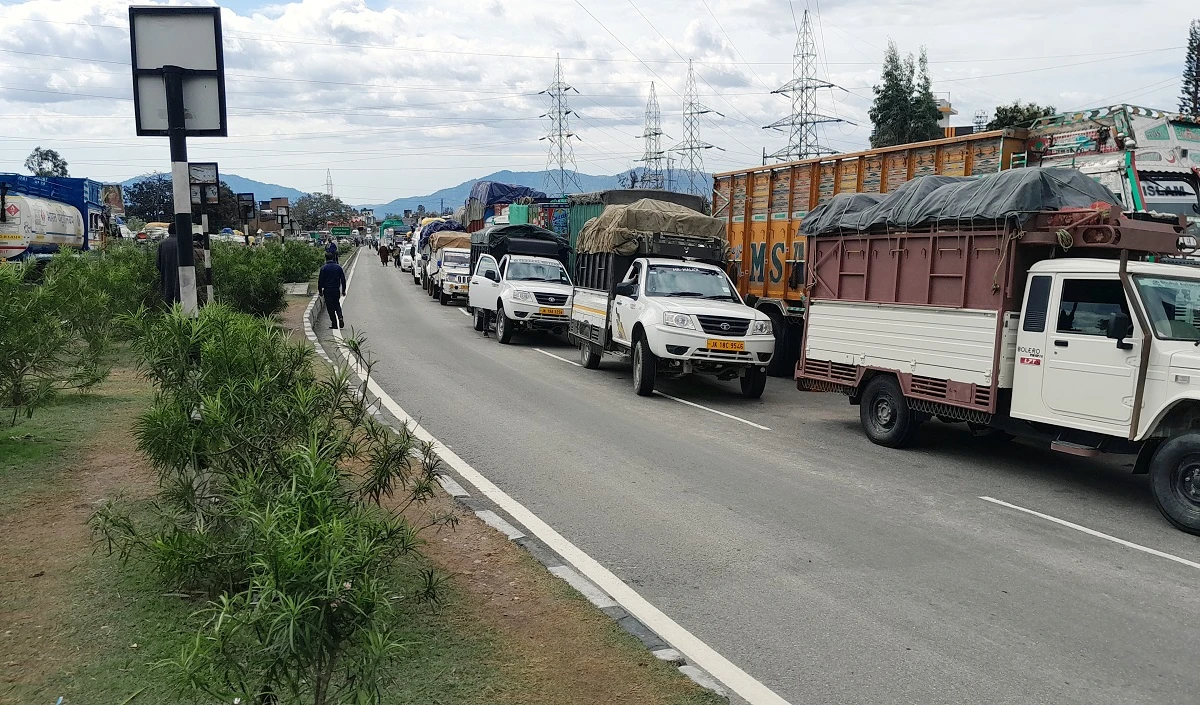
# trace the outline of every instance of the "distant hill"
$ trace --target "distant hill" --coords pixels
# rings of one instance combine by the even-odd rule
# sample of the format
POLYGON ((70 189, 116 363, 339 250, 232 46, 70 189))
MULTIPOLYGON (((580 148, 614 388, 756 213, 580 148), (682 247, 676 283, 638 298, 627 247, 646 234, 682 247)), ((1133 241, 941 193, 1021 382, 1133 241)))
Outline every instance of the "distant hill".
MULTIPOLYGON (((253 192, 256 200, 263 201, 275 198, 285 197, 293 201, 305 195, 306 192, 282 185, 266 183, 242 177, 235 174, 220 174, 221 178, 230 188, 235 193, 253 192)), ((122 184, 124 189, 150 176, 149 173, 126 180, 122 184)))
MULTIPOLYGON (((414 210, 423 204, 427 210, 438 210, 443 205, 453 209, 463 205, 470 192, 472 186, 476 181, 483 180, 526 186, 544 191, 547 187, 547 171, 521 172, 502 170, 443 189, 424 196, 415 196, 399 198, 387 203, 379 204, 367 204, 362 207, 373 207, 378 218, 388 213, 403 213, 405 209, 414 210)), ((596 176, 575 172, 575 178, 579 185, 578 189, 571 188, 573 192, 589 192, 620 188, 619 175, 596 176)), ((686 173, 677 173, 676 177, 677 189, 681 188, 678 183, 686 184, 686 173)), ((705 193, 711 193, 711 180, 709 179, 705 193)))

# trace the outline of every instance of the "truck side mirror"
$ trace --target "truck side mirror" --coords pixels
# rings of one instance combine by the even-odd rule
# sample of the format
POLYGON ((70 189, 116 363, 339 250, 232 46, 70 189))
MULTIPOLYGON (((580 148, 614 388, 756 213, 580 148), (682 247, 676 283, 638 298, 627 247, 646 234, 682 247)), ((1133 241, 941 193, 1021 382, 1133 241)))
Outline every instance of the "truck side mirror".
POLYGON ((631 297, 634 296, 636 288, 636 282, 632 281, 625 281, 617 284, 614 290, 615 295, 631 297))
POLYGON ((1132 334, 1132 321, 1129 315, 1123 312, 1115 312, 1109 317, 1106 334, 1108 338, 1116 341, 1117 349, 1128 350, 1133 348, 1133 344, 1124 340, 1132 334))
POLYGON ((493 282, 497 283, 500 281, 499 274, 496 270, 486 270, 483 274, 484 278, 493 282))

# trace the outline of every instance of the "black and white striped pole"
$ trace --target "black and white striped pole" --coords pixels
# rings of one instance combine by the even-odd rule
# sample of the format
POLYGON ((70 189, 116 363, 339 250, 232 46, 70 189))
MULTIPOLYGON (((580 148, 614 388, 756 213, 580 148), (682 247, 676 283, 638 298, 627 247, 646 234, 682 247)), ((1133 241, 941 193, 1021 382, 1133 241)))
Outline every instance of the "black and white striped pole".
POLYGON ((192 240, 192 226, 190 174, 187 153, 185 115, 183 88, 183 69, 175 66, 163 66, 163 77, 165 86, 169 145, 170 149, 175 230, 177 239, 179 292, 181 305, 187 315, 194 315, 198 312, 196 270, 192 240))

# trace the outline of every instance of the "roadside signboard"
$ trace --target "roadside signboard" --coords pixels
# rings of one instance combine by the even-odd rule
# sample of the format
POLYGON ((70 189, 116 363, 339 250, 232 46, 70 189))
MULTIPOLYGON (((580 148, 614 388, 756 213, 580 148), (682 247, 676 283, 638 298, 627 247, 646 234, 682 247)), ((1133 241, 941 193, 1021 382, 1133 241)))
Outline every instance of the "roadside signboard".
POLYGON ((175 67, 181 74, 186 136, 227 136, 226 100, 220 12, 220 7, 131 6, 129 10, 133 75, 133 94, 137 135, 142 136, 168 136, 167 97, 164 67, 175 67))
POLYGON ((196 205, 219 205, 219 175, 217 163, 205 163, 195 162, 188 165, 188 171, 191 194, 191 204, 196 205))
POLYGON ((255 198, 253 193, 237 193, 237 199, 242 221, 246 223, 255 218, 256 205, 255 198))
POLYGON ((350 237, 352 232, 351 227, 338 226, 330 228, 330 234, 335 237, 350 237))

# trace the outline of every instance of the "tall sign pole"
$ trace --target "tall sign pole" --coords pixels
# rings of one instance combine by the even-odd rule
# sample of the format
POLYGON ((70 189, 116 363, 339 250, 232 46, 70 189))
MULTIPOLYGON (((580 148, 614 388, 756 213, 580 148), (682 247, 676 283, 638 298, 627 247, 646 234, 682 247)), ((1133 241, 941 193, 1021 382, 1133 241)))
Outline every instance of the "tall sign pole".
POLYGON ((220 8, 188 6, 129 6, 134 106, 138 136, 167 136, 169 141, 178 263, 177 277, 182 308, 191 316, 198 311, 196 265, 192 245, 191 187, 186 140, 187 136, 227 136, 227 126, 220 8))

